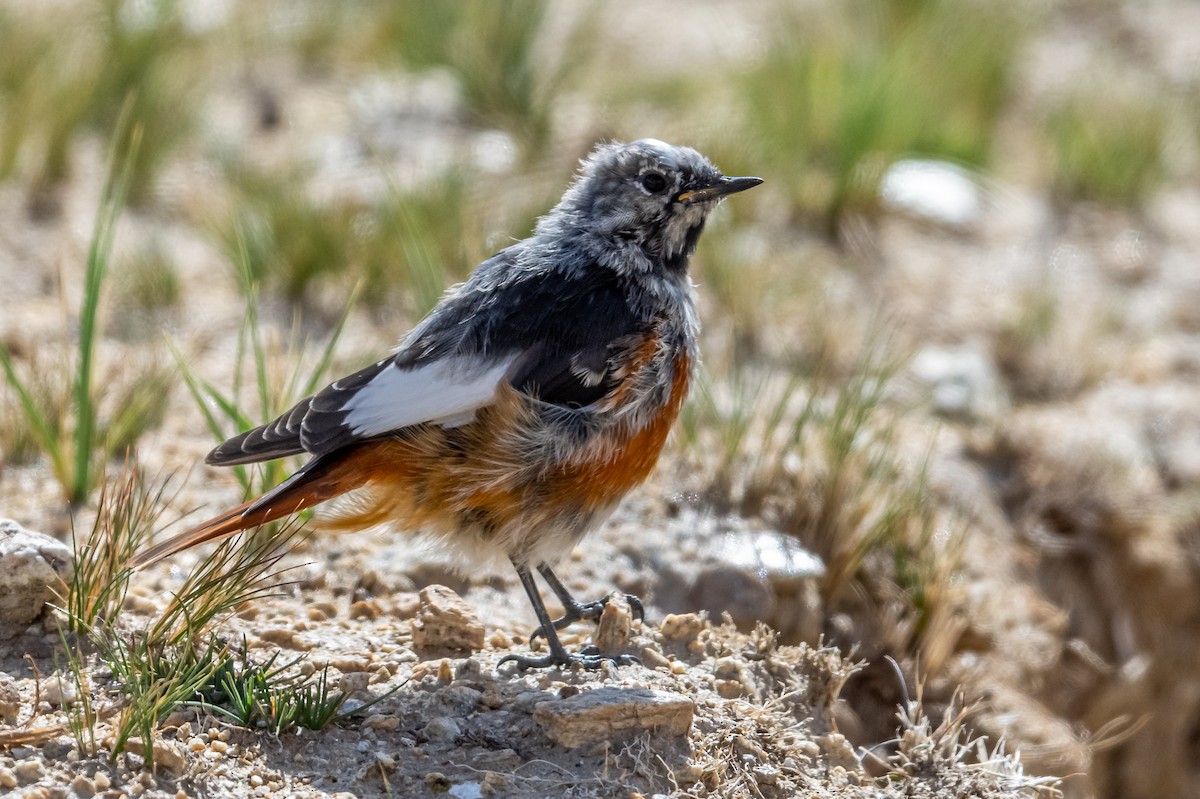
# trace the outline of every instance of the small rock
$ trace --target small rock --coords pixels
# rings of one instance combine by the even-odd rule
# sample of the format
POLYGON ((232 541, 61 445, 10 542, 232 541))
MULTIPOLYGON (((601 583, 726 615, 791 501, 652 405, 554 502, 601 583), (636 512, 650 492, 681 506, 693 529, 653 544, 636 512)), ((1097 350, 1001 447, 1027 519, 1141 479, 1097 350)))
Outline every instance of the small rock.
POLYGON ((430 772, 425 775, 424 780, 429 787, 435 794, 448 792, 453 785, 442 772, 430 772))
POLYGON ((633 619, 630 604, 623 593, 613 592, 605 603, 592 640, 600 654, 608 656, 622 654, 628 645, 633 619))
POLYGON ((461 728, 457 720, 446 717, 435 717, 428 722, 423 730, 423 735, 426 741, 438 743, 453 743, 461 734, 461 728))
POLYGON ((269 628, 257 632, 258 638, 263 642, 290 649, 301 649, 296 631, 291 629, 283 628, 269 628))
POLYGON ((575 748, 597 742, 638 735, 644 732, 680 736, 686 735, 690 729, 694 712, 693 700, 682 695, 639 688, 603 687, 581 693, 566 699, 555 699, 539 703, 534 710, 534 718, 551 740, 564 747, 575 748))
POLYGON ((95 786, 91 779, 82 774, 75 777, 70 784, 71 791, 82 799, 87 799, 95 794, 95 786))
MULTIPOLYGON (((174 775, 181 775, 186 767, 186 756, 183 748, 179 743, 160 740, 152 741, 152 748, 153 760, 155 769, 162 769, 174 775)), ((126 752, 142 757, 146 757, 146 747, 143 740, 139 738, 130 738, 126 743, 126 752)), ((220 750, 216 746, 224 742, 215 739, 210 745, 210 749, 221 751, 228 747, 223 745, 220 750)))
POLYGON ((449 791, 448 795, 454 799, 482 799, 483 793, 483 787, 482 783, 475 781, 455 784, 449 791))
POLYGON ((513 709, 520 712, 533 712, 537 706, 543 702, 553 698, 553 694, 546 691, 522 691, 515 698, 512 705, 513 709))
POLYGON ((0 640, 17 636, 40 616, 46 604, 57 599, 56 589, 62 591, 73 570, 71 550, 67 545, 47 536, 26 530, 12 520, 0 519, 0 573, 5 577, 0 583, 0 640))
POLYGON ((662 654, 660 650, 653 646, 646 646, 642 648, 641 657, 642 662, 645 667, 653 669, 671 669, 671 662, 667 657, 662 654))
POLYGON ((482 649, 484 645, 484 629, 473 608, 452 590, 442 585, 430 585, 420 591, 420 606, 412 623, 413 647, 420 652, 447 650, 470 653, 482 649))
POLYGON ((775 593, 767 579, 754 571, 727 565, 715 565, 705 569, 698 574, 688 594, 687 602, 692 607, 706 610, 718 616, 726 612, 739 627, 748 628, 760 621, 772 617, 777 603, 775 593))
POLYGON ((16 775, 12 769, 5 767, 0 767, 0 788, 7 789, 15 788, 19 783, 16 775))
POLYGON ((382 731, 391 731, 397 729, 400 721, 398 717, 379 714, 374 714, 364 719, 363 726, 367 728, 382 731))
POLYGON ((36 782, 43 774, 43 766, 41 760, 26 760, 18 763, 14 766, 13 771, 19 781, 23 783, 29 783, 36 782))
POLYGON ((443 715, 462 718, 467 716, 477 708, 483 699, 483 692, 468 686, 460 685, 453 685, 439 691, 434 699, 433 710, 443 715))
POLYGON ((704 630, 707 625, 707 613, 688 613, 686 614, 669 614, 663 619, 658 628, 658 632, 667 640, 684 642, 695 640, 699 633, 704 630))
POLYGON ((913 376, 927 388, 934 410, 940 415, 966 421, 984 421, 996 418, 1009 402, 1002 377, 988 353, 980 347, 965 345, 952 347, 929 345, 918 352, 912 361, 910 369, 913 376))
POLYGON ((20 696, 16 681, 6 673, 0 672, 0 722, 8 724, 15 724, 19 715, 21 705, 20 696))
POLYGON ((65 737, 51 740, 45 743, 42 748, 42 754, 45 759, 53 761, 64 759, 75 749, 77 743, 71 738, 65 737))
POLYGON ((338 683, 338 691, 348 696, 366 692, 369 684, 370 675, 362 670, 349 673, 343 674, 338 683))
POLYGON ((743 687, 741 683, 736 680, 724 679, 717 679, 715 686, 718 694, 721 698, 728 699, 734 699, 740 697, 743 693, 743 687))
POLYGON ((42 691, 42 699, 54 708, 63 707, 68 707, 74 704, 78 697, 77 687, 72 679, 59 675, 54 675, 46 681, 42 691))
POLYGON ((920 220, 961 230, 970 229, 978 224, 983 210, 982 193, 973 175, 962 167, 946 161, 919 159, 906 159, 894 163, 884 174, 879 190, 883 205, 890 210, 904 213, 920 220))
POLYGON ((379 604, 373 600, 360 600, 355 602, 351 605, 349 614, 351 619, 358 620, 366 620, 370 621, 378 618, 380 614, 379 604))
POLYGON ((394 596, 388 604, 390 614, 396 618, 403 620, 415 617, 421 605, 420 594, 413 592, 403 592, 394 596))

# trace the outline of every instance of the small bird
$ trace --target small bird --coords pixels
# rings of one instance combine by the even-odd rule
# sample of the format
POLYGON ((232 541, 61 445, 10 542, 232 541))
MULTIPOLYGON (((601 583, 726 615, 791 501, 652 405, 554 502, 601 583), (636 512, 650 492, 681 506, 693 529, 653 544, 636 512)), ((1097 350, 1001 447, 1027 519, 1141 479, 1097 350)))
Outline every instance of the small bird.
POLYGON ((585 604, 574 599, 550 568, 652 471, 688 391, 698 357, 696 295, 686 267, 709 215, 725 196, 760 185, 758 177, 728 177, 692 148, 645 139, 598 146, 581 164, 578 177, 530 236, 482 262, 464 283, 454 287, 389 357, 328 385, 275 420, 230 439, 207 455, 208 464, 231 466, 308 453, 312 458, 275 489, 138 554, 130 565, 141 568, 190 547, 238 533, 342 496, 328 524, 345 530, 388 524, 438 537, 468 564, 505 558, 512 563, 531 602, 550 653, 542 657, 508 656, 521 669, 634 661, 626 656, 605 657, 592 649, 569 655, 555 631, 578 619, 598 620, 605 600, 585 604), (538 571, 566 608, 563 618, 551 620, 533 578, 538 571))

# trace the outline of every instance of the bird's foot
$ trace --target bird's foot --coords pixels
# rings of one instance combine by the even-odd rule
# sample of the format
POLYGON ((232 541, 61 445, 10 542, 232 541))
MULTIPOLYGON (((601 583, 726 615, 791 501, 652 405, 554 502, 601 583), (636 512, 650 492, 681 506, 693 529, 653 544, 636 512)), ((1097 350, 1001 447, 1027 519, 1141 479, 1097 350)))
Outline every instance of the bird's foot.
MULTIPOLYGON (((555 630, 560 630, 577 621, 584 620, 595 622, 599 621, 612 596, 612 593, 602 599, 585 603, 568 603, 562 616, 551 623, 555 630)), ((643 604, 639 597, 631 595, 624 595, 635 620, 643 622, 645 617, 643 604)), ((531 643, 540 636, 544 636, 544 631, 540 628, 531 633, 530 639, 531 643)))
POLYGON ((498 668, 508 662, 516 663, 519 673, 531 669, 554 668, 569 668, 577 665, 588 670, 596 670, 601 668, 607 663, 617 666, 640 664, 640 660, 635 656, 627 655, 603 655, 593 646, 584 648, 579 654, 571 654, 564 651, 554 652, 541 656, 526 656, 511 654, 502 658, 497 665, 498 668))

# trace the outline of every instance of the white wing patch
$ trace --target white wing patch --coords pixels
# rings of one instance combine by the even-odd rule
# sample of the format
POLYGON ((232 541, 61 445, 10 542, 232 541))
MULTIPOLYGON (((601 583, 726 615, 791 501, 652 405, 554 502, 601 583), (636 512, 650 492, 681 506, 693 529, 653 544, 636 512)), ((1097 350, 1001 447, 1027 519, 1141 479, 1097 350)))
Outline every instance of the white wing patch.
POLYGON ((490 368, 482 369, 477 358, 443 358, 415 369, 402 369, 394 365, 388 366, 353 395, 343 407, 347 412, 346 423, 357 437, 370 437, 417 424, 428 423, 456 426, 470 420, 476 410, 489 404, 494 398, 498 385, 512 364, 513 357, 494 363, 490 368))

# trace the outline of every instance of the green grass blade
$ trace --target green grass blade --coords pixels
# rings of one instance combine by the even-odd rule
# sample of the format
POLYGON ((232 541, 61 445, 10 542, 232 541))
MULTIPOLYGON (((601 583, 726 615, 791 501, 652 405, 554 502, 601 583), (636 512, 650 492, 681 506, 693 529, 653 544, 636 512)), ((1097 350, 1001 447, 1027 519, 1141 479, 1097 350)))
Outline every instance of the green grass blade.
POLYGON ((67 457, 63 450, 59 436, 54 426, 38 406, 30 390, 17 376, 9 351, 4 345, 0 343, 0 364, 3 368, 7 381, 15 392, 26 419, 41 448, 50 456, 55 474, 62 478, 66 475, 67 457))
MULTIPOLYGON (((70 501, 78 503, 86 499, 91 483, 91 469, 96 436, 96 410, 93 391, 93 371, 98 325, 98 313, 104 281, 108 271, 112 246, 117 224, 129 192, 136 155, 141 143, 142 129, 135 124, 130 130, 127 150, 123 153, 112 152, 108 173, 109 177, 97 215, 94 231, 89 247, 79 334, 79 352, 75 385, 75 400, 77 419, 74 438, 74 470, 69 488, 70 501)), ((116 141, 122 140, 133 101, 131 94, 118 122, 116 141)))

